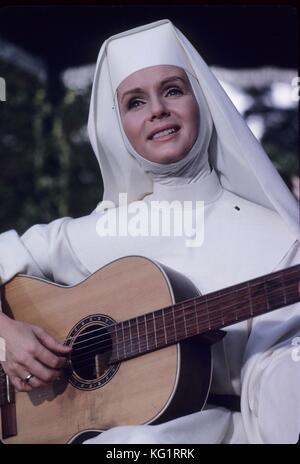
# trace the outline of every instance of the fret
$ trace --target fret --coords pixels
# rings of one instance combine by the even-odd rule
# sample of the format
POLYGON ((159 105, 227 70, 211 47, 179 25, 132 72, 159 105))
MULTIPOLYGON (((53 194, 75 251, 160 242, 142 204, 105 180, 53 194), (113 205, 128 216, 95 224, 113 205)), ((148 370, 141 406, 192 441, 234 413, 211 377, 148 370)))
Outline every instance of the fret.
POLYGON ((253 313, 252 302, 249 297, 249 289, 247 285, 247 288, 240 286, 234 291, 233 297, 234 297, 232 304, 232 311, 228 314, 232 314, 232 318, 231 323, 239 322, 241 318, 249 318, 251 315, 253 313), (252 313, 251 312, 252 309, 252 313))
POLYGON ((153 317, 153 320, 154 334, 155 345, 156 349, 158 347, 157 338, 156 330, 155 317, 155 313, 152 313, 153 317))
POLYGON ((285 306, 287 304, 287 300, 286 289, 284 283, 283 275, 281 272, 280 276, 280 280, 282 291, 284 298, 284 302, 285 306))
POLYGON ((119 346, 120 346, 118 336, 118 324, 114 324, 114 334, 115 342, 113 348, 113 350, 116 349, 116 352, 115 357, 113 353, 112 355, 112 358, 120 359, 119 346))
POLYGON ((213 301, 213 306, 214 304, 215 309, 214 311, 216 315, 214 319, 212 324, 213 328, 214 328, 220 324, 223 328, 226 324, 226 322, 231 323, 232 321, 232 317, 230 311, 232 311, 233 306, 235 303, 235 296, 232 294, 227 295, 227 294, 223 296, 223 301, 222 303, 220 292, 216 292, 217 297, 218 295, 217 301, 213 301), (218 315, 220 322, 218 322, 218 318, 216 316, 218 315), (232 300, 233 297, 233 302, 232 300))
POLYGON ((171 307, 165 308, 164 312, 165 318, 165 323, 167 338, 167 342, 168 344, 177 342, 176 341, 176 331, 174 330, 175 326, 174 316, 173 305, 171 307))
MULTIPOLYGON (((238 309, 237 305, 234 305, 234 318, 236 322, 239 320, 238 315, 238 309)), ((235 298, 237 298, 237 295, 235 295, 235 298)))
POLYGON ((209 329, 209 330, 214 329, 217 327, 223 327, 225 323, 224 320, 223 309, 219 300, 219 292, 214 292, 212 297, 206 296, 206 302, 208 317, 209 323, 208 321, 209 329))
POLYGON ((284 274, 283 279, 284 282, 286 287, 288 287, 287 290, 287 304, 292 304, 298 301, 300 295, 299 294, 299 272, 297 278, 297 274, 290 272, 288 273, 290 274, 284 274))
MULTIPOLYGON (((236 318, 237 311, 242 302, 243 301, 237 298, 239 290, 233 290, 233 292, 228 292, 223 298, 223 303, 217 303, 220 307, 222 316, 222 324, 223 326, 234 323, 237 319, 236 318)), ((241 294, 239 298, 242 298, 241 294)), ((220 297, 220 292, 219 295, 220 297)))
POLYGON ((183 315, 184 327, 185 336, 187 337, 188 335, 186 321, 186 311, 182 310, 184 309, 184 305, 182 303, 181 307, 182 315, 183 315))
POLYGON ((254 315, 253 311, 252 300, 251 291, 251 287, 249 282, 247 282, 247 286, 249 297, 250 311, 250 315, 252 316, 254 315))
POLYGON ((149 350, 149 345, 148 336, 147 323, 146 316, 144 313, 144 320, 145 332, 146 346, 148 352, 149 350))
POLYGON ((196 318, 194 310, 194 306, 192 302, 190 302, 186 307, 184 303, 183 304, 183 309, 185 312, 186 316, 185 321, 186 319, 187 336, 193 336, 197 334, 196 327, 196 318))
POLYGON ((159 310, 155 312, 156 318, 155 317, 156 333, 158 347, 162 347, 167 345, 167 330, 165 318, 165 308, 159 310))
POLYGON ((265 290, 265 286, 263 282, 260 281, 260 283, 251 286, 252 297, 252 301, 254 310, 254 316, 256 316, 262 313, 266 312, 265 290))
POLYGON ((132 341, 131 326, 131 322, 132 321, 128 320, 128 331, 129 335, 130 347, 130 351, 131 353, 133 352, 132 341))
POLYGON ((174 305, 172 305, 172 313, 173 319, 174 335, 174 341, 177 341, 178 339, 176 326, 175 322, 175 318, 174 305))
POLYGON ((199 328, 199 324, 198 313, 196 303, 196 299, 194 299, 193 307, 194 307, 195 318, 196 322, 196 326, 197 334, 200 332, 199 328))
POLYGON ((205 298, 205 305, 207 317, 207 324, 210 331, 211 329, 211 323, 210 316, 209 312, 208 301, 207 297, 203 297, 205 298))
POLYGON ((184 320, 183 316, 182 305, 181 304, 177 304, 176 306, 175 304, 174 320, 176 328, 176 340, 180 340, 184 338, 185 335, 183 334, 184 328, 184 320))
POLYGON ((138 349, 138 353, 141 353, 140 338, 139 324, 139 320, 138 319, 136 320, 137 324, 136 322, 137 332, 137 341, 138 349))
POLYGON ((248 286, 245 288, 240 286, 239 288, 234 291, 234 297, 235 301, 233 309, 234 313, 234 321, 232 321, 232 323, 237 322, 242 318, 240 317, 245 315, 248 317, 247 318, 252 315, 253 315, 253 311, 252 302, 250 295, 251 295, 251 291, 248 286))
POLYGON ((121 322, 122 326, 123 344, 124 356, 130 355, 130 349, 128 345, 128 342, 130 337, 128 328, 129 326, 129 322, 128 320, 126 321, 121 322))
POLYGON ((139 316, 137 319, 138 328, 139 340, 139 352, 142 353, 148 350, 147 340, 146 331, 145 319, 144 316, 139 316))
POLYGON ((162 309, 162 318, 163 330, 165 342, 166 346, 168 344, 168 340, 166 328, 165 313, 164 309, 162 309))
POLYGON ((138 327, 137 329, 138 322, 136 318, 131 320, 131 325, 130 323, 132 339, 131 340, 132 352, 135 353, 139 351, 138 348, 138 327))
POLYGON ((148 346, 149 350, 152 350, 156 348, 157 347, 155 339, 155 333, 154 324, 153 313, 147 313, 146 316, 146 322, 148 338, 148 346))
POLYGON ((267 289, 268 297, 270 308, 271 310, 279 306, 280 306, 284 305, 285 299, 284 295, 281 289, 282 280, 281 279, 281 274, 273 277, 270 277, 267 281, 267 289))
POLYGON ((124 358, 125 354, 126 354, 125 349, 124 331, 123 322, 120 322, 118 325, 118 338, 119 352, 119 356, 122 358, 124 358))
POLYGON ((269 301, 267 290, 266 282, 264 281, 263 285, 265 296, 267 307, 268 312, 270 310, 270 306, 269 301))

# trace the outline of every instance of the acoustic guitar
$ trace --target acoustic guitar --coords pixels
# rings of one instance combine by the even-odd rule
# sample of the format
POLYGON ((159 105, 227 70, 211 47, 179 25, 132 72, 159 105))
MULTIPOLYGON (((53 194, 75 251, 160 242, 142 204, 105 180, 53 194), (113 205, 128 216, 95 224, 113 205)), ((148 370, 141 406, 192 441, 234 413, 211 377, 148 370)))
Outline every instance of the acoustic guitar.
POLYGON ((63 377, 48 387, 25 392, 15 392, 2 368, 0 374, 1 433, 3 443, 77 443, 113 426, 136 424, 156 424, 201 410, 205 404, 209 392, 211 377, 211 345, 224 336, 223 327, 300 301, 300 265, 273 273, 202 296, 187 278, 163 265, 141 256, 129 256, 115 261, 96 272, 78 285, 67 287, 29 276, 17 276, 1 288, 3 309, 13 318, 43 327, 46 331, 73 348, 69 358, 69 364, 63 377))

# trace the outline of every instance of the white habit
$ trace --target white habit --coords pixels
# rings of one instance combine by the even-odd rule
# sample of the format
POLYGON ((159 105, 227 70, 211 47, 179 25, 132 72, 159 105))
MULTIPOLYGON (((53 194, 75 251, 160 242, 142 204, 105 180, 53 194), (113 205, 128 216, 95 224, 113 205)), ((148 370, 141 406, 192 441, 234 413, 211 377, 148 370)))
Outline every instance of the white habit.
MULTIPOLYGON (((100 237, 97 233, 97 221, 109 214, 101 206, 91 214, 78 219, 63 218, 46 225, 34 225, 21 237, 13 230, 0 234, 0 280, 4 283, 20 272, 48 279, 68 285, 74 285, 114 259, 129 255, 143 255, 175 269, 190 278, 203 294, 284 268, 300 262, 299 239, 298 206, 258 143, 198 53, 181 33, 169 21, 165 20, 114 36, 104 43, 99 55, 95 75, 89 120, 89 134, 104 177, 104 199, 117 203, 118 192, 126 192, 132 205, 142 199, 148 204, 152 200, 204 201, 204 241, 200 247, 186 247, 186 237, 100 237), (179 185, 156 182, 144 171, 124 140, 115 105, 115 91, 120 82, 133 71, 158 64, 179 64, 200 83, 215 130, 208 150, 212 172, 203 178, 179 185), (148 50, 139 55, 134 48, 144 40, 150 45, 148 50), (163 48, 160 44, 167 44, 164 58, 152 57, 153 51, 163 48), (170 47, 177 52, 166 62, 170 47), (127 57, 124 64, 119 62, 119 56, 127 57)), ((228 327, 225 338, 213 347, 214 368, 212 389, 214 393, 241 395, 241 412, 233 412, 221 407, 207 407, 203 411, 160 425, 125 426, 112 429, 89 441, 99 443, 296 443, 300 432, 300 363, 292 357, 293 341, 300 334, 300 309, 298 304, 228 327)))

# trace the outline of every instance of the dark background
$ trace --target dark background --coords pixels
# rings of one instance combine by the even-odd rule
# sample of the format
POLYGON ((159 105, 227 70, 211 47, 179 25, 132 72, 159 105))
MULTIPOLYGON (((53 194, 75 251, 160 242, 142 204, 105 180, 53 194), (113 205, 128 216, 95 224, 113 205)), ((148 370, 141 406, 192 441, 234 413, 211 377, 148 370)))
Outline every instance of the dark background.
POLYGON ((150 22, 167 18, 173 21, 178 28, 183 30, 208 63, 220 66, 245 68, 272 65, 285 68, 297 68, 297 9, 290 5, 193 5, 186 4, 181 5, 171 4, 165 5, 99 5, 83 6, 79 5, 57 6, 25 6, 3 7, 0 11, 0 35, 34 54, 44 58, 48 64, 56 69, 63 69, 81 64, 94 62, 102 42, 110 35, 150 22))

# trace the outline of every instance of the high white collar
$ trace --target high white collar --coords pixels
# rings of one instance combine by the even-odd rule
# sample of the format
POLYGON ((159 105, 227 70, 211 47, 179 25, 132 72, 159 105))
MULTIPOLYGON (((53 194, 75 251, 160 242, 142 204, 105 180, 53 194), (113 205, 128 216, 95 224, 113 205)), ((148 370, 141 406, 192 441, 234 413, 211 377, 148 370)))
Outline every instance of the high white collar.
POLYGON ((149 201, 155 200, 156 201, 161 200, 174 201, 172 200, 186 201, 190 200, 195 201, 204 201, 206 204, 215 202, 221 195, 223 191, 223 188, 215 171, 213 169, 210 174, 204 178, 200 179, 196 182, 178 185, 169 185, 155 182, 153 185, 153 193, 144 197, 144 200, 149 201))

